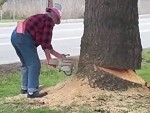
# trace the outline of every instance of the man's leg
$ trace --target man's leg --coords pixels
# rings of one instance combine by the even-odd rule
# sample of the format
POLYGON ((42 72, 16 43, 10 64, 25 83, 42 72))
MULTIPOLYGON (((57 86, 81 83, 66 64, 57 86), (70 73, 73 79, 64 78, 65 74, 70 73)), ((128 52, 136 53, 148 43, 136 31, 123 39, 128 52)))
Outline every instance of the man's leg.
POLYGON ((39 83, 39 78, 41 65, 40 62, 37 51, 36 47, 35 47, 33 42, 30 36, 31 35, 26 34, 22 36, 19 43, 18 42, 18 47, 21 52, 22 55, 25 61, 26 67, 27 65, 28 73, 28 92, 31 93, 38 91, 39 83))
POLYGON ((33 42, 31 38, 32 38, 29 34, 25 34, 20 40, 21 40, 19 44, 18 42, 19 51, 20 50, 23 57, 28 70, 28 93, 27 97, 30 98, 42 97, 46 95, 48 94, 46 92, 42 93, 40 93, 38 92, 39 84, 39 78, 41 66, 40 60, 37 52, 37 48, 35 47, 33 42))
POLYGON ((28 76, 28 97, 31 98, 41 97, 46 95, 48 93, 40 93, 38 92, 39 82, 40 69, 41 67, 40 61, 38 56, 36 47, 35 47, 33 42, 31 38, 33 38, 28 34, 23 34, 25 35, 18 34, 17 41, 16 40, 16 45, 20 52, 24 60, 25 64, 27 68, 28 76))
POLYGON ((19 38, 17 34, 16 35, 16 30, 14 30, 11 37, 11 41, 13 46, 14 47, 17 54, 22 64, 21 69, 21 93, 23 94, 27 93, 28 79, 28 70, 26 66, 25 62, 21 53, 18 47, 17 46, 17 38, 19 38))

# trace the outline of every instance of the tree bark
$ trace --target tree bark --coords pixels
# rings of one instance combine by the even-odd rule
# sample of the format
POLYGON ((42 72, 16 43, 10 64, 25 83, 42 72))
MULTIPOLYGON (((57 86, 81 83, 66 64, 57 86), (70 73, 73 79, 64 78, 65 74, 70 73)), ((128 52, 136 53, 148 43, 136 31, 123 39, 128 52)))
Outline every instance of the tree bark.
POLYGON ((139 69, 141 66, 142 57, 141 59, 142 48, 139 31, 138 22, 138 6, 137 8, 138 1, 136 0, 124 0, 126 1, 118 0, 85 0, 85 5, 84 26, 84 32, 83 36, 81 40, 81 47, 80 54, 79 69, 86 67, 87 64, 94 64, 103 67, 105 67, 123 69, 139 69))
POLYGON ((105 88, 106 89, 123 89, 123 90, 128 88, 128 86, 137 86, 137 84, 133 84, 127 81, 119 79, 119 78, 113 76, 109 73, 105 72, 101 70, 94 69, 94 67, 114 68, 121 69, 129 69, 133 70, 141 68, 141 64, 142 60, 141 56, 142 50, 138 24, 138 1, 136 0, 124 0, 126 1, 118 0, 85 0, 85 4, 84 25, 84 33, 81 40, 81 46, 79 62, 78 68, 78 72, 79 76, 84 75, 88 76, 90 84, 92 83, 92 86, 96 86, 105 88))

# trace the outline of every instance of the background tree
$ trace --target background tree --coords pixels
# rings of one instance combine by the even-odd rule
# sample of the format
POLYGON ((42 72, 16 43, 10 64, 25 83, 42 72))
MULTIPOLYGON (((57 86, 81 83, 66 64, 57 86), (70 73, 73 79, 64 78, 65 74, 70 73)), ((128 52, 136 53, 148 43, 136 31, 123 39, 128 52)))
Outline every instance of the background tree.
POLYGON ((0 7, 2 7, 2 5, 8 0, 0 0, 0 7))
POLYGON ((2 20, 2 12, 3 14, 2 9, 2 5, 8 0, 0 0, 0 16, 1 18, 0 19, 2 20))
POLYGON ((83 75, 87 75, 92 86, 96 86, 103 87, 111 89, 115 88, 119 89, 126 88, 130 85, 133 85, 128 82, 129 81, 124 81, 105 72, 98 67, 101 67, 115 69, 133 69, 131 70, 139 69, 141 66, 142 57, 141 59, 142 48, 139 31, 138 22, 138 8, 137 6, 138 0, 124 0, 126 1, 118 0, 85 0, 85 4, 84 25, 84 32, 83 36, 81 40, 81 46, 79 64, 79 68, 78 70, 80 77, 83 73, 83 75))

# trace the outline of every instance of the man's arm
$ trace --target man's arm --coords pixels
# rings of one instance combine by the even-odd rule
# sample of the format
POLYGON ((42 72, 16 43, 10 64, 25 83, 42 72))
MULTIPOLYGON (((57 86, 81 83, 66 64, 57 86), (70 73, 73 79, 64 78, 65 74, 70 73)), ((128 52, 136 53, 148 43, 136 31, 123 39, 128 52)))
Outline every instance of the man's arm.
POLYGON ((48 64, 52 58, 51 59, 50 50, 48 49, 44 49, 45 54, 48 64))

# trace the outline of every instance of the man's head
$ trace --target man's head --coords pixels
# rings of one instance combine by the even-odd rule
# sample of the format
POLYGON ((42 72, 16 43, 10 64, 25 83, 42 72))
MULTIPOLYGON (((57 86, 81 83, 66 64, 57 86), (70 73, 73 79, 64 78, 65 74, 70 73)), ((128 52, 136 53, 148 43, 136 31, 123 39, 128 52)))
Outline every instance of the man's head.
POLYGON ((56 24, 60 24, 61 18, 61 12, 57 9, 52 7, 48 7, 47 6, 46 11, 53 19, 55 23, 56 24))

